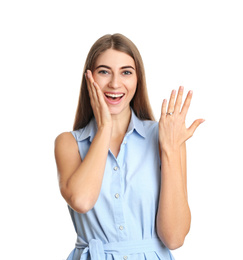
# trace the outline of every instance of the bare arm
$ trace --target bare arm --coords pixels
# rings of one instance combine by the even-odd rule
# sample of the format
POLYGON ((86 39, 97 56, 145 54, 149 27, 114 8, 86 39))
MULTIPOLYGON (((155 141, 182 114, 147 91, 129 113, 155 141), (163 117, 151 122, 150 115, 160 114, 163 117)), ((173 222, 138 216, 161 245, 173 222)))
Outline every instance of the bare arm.
POLYGON ((184 175, 182 171, 182 162, 181 153, 180 149, 174 149, 166 152, 162 151, 161 159, 162 163, 161 172, 162 176, 161 181, 161 187, 159 207, 157 217, 157 227, 158 235, 168 248, 173 249, 180 247, 183 243, 185 237, 189 231, 191 218, 189 206, 187 200, 187 195, 184 175))
POLYGON ((190 228, 191 218, 190 210, 187 199, 186 168, 186 150, 185 141, 190 138, 196 129, 204 120, 197 119, 187 130, 185 126, 185 119, 190 103, 193 92, 189 92, 180 113, 180 109, 182 100, 183 89, 180 88, 175 105, 174 106, 175 96, 175 91, 173 91, 170 100, 168 107, 168 112, 174 111, 173 115, 167 115, 166 110, 166 101, 163 101, 161 117, 159 124, 159 138, 161 153, 161 160, 162 164, 161 169, 161 187, 158 211, 157 216, 157 231, 160 238, 168 248, 175 249, 181 246, 190 228))
POLYGON ((94 138, 89 150, 82 163, 78 150, 77 144, 71 133, 64 133, 57 137, 55 144, 55 154, 58 172, 60 189, 62 195, 71 207, 78 212, 85 213, 93 207, 98 198, 100 191, 109 147, 110 129, 106 128, 99 130, 94 138))
POLYGON ((98 129, 87 154, 82 162, 78 150, 78 146, 74 138, 71 133, 63 133, 56 138, 55 147, 55 156, 57 165, 61 194, 72 208, 78 212, 83 213, 87 212, 93 207, 97 200, 99 195, 102 183, 104 171, 110 143, 112 128, 111 118, 109 110, 104 100, 98 85, 94 83, 91 73, 89 71, 88 86, 92 106, 98 127, 98 129))
POLYGON ((182 175, 185 189, 186 195, 187 198, 187 161, 186 146, 186 142, 185 142, 181 145, 180 149, 181 159, 182 175))

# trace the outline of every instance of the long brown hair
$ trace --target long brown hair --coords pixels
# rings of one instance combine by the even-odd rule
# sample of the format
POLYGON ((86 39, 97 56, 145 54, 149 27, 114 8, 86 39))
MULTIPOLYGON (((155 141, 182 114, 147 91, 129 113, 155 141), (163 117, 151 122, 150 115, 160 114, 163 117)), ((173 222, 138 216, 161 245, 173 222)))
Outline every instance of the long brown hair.
POLYGON ((93 72, 96 60, 100 54, 109 49, 112 49, 123 52, 129 55, 134 59, 136 68, 137 78, 137 86, 135 94, 133 98, 130 103, 130 105, 134 111, 137 117, 142 120, 154 120, 152 109, 149 101, 146 84, 145 74, 143 62, 140 54, 137 48, 131 40, 121 34, 112 34, 114 35, 107 34, 98 39, 93 45, 90 50, 87 57, 84 67, 83 73, 78 104, 74 123, 73 130, 77 130, 86 126, 89 122, 93 116, 93 111, 91 105, 85 77, 84 73, 88 70, 90 70, 93 72))

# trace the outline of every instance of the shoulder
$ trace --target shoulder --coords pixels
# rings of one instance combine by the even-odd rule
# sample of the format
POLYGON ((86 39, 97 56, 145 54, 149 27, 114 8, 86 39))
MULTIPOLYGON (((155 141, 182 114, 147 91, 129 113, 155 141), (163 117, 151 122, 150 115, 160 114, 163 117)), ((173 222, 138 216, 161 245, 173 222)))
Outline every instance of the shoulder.
POLYGON ((64 132, 57 136, 55 140, 55 145, 54 152, 57 166, 59 174, 64 171, 66 171, 66 168, 73 166, 71 165, 76 165, 80 163, 80 159, 78 145, 74 137, 71 132, 64 132))
POLYGON ((58 145, 66 143, 71 143, 75 142, 75 139, 72 133, 70 132, 64 132, 60 134, 56 137, 55 141, 55 145, 58 145))
POLYGON ((68 150, 73 149, 71 150, 75 149, 74 150, 78 149, 76 140, 71 132, 63 132, 56 137, 55 142, 55 153, 64 151, 68 149, 68 150))

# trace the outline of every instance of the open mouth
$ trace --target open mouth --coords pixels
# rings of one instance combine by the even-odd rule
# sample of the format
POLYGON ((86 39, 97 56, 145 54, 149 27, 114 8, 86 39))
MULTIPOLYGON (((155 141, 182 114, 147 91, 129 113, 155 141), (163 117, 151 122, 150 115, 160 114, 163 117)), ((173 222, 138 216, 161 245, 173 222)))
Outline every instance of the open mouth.
POLYGON ((122 99, 125 94, 123 93, 115 93, 117 94, 113 93, 104 93, 107 99, 111 101, 118 101, 122 99))

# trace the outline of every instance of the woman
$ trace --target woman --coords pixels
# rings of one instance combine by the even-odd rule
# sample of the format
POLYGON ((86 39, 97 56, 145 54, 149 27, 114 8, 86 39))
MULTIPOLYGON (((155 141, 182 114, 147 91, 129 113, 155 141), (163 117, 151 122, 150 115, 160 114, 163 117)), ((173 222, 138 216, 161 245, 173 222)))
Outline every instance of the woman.
POLYGON ((70 133, 63 133, 57 137, 55 144, 55 153, 61 194, 67 202, 77 235, 76 245, 67 260, 100 259, 173 259, 169 249, 176 249, 182 245, 186 236, 189 231, 191 218, 187 198, 186 171, 186 154, 185 141, 192 136, 195 130, 204 120, 198 119, 187 129, 185 125, 185 119, 193 93, 189 92, 182 107, 183 86, 179 88, 178 96, 173 89, 167 108, 167 100, 163 101, 159 123, 155 122, 149 102, 146 87, 143 63, 140 55, 136 47, 131 41, 121 34, 101 36, 92 47, 88 55, 84 68, 84 72, 74 126, 74 130, 70 133))

